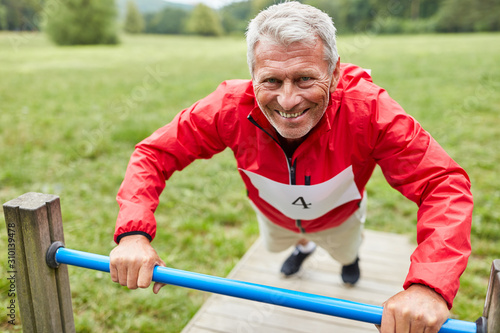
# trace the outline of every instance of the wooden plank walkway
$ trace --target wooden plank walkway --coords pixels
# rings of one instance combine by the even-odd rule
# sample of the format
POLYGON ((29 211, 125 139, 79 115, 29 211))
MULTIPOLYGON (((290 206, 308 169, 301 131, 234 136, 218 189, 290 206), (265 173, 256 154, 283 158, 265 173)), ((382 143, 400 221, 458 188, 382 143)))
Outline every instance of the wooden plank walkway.
MULTIPOLYGON (((408 271, 409 258, 415 247, 406 236, 365 230, 365 239, 360 250, 361 279, 355 287, 349 288, 343 285, 340 276, 341 266, 330 257, 324 250, 319 248, 305 263, 301 271, 295 277, 285 278, 279 274, 280 266, 292 249, 277 254, 267 252, 260 239, 256 241, 228 276, 228 278, 333 297, 369 304, 380 305, 391 296, 402 290, 402 285, 408 271)), ((374 325, 355 321, 252 301, 214 294, 205 303, 181 333, 213 333, 284 332, 338 332, 345 333, 378 332, 374 325)))

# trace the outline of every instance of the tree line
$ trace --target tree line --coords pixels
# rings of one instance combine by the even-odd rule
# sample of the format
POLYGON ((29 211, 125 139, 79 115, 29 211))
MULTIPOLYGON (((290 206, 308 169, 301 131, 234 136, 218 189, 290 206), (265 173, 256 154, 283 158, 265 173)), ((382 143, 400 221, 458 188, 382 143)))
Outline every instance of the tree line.
MULTIPOLYGON (((114 43, 118 42, 118 30, 130 33, 183 34, 195 34, 209 36, 244 33, 249 20, 261 10, 275 3, 277 0, 244 0, 231 3, 217 10, 202 4, 196 5, 190 10, 168 6, 154 13, 140 13, 134 0, 128 2, 125 16, 120 22, 118 18, 115 0, 0 0, 0 30, 45 30, 57 44, 79 44, 114 43)), ((500 0, 315 0, 298 0, 303 3, 312 5, 328 13, 333 19, 340 34, 361 33, 368 31, 379 33, 412 33, 500 31, 500 0)))
MULTIPOLYGON (((381 33, 423 33, 446 32, 471 32, 500 31, 500 0, 349 0, 298 0, 303 3, 312 5, 328 13, 333 19, 340 33, 357 33, 369 30, 381 33)), ((185 22, 189 22, 196 11, 203 12, 212 12, 211 14, 205 13, 201 17, 218 16, 218 20, 211 18, 204 31, 212 35, 243 33, 249 21, 261 10, 273 4, 276 0, 248 0, 231 3, 216 12, 207 7, 202 9, 200 4, 191 14, 187 11, 181 9, 167 8, 159 12, 144 15, 145 27, 143 32, 152 33, 183 34, 191 31, 185 29, 185 22)))

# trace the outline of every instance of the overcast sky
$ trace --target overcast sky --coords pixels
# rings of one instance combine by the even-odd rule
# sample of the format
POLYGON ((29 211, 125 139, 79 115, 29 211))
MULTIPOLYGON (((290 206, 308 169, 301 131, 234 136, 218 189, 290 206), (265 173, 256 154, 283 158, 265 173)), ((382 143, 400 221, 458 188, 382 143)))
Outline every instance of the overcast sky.
POLYGON ((192 4, 197 4, 201 2, 211 7, 215 8, 219 8, 229 3, 237 1, 235 0, 170 0, 170 1, 179 3, 192 4))

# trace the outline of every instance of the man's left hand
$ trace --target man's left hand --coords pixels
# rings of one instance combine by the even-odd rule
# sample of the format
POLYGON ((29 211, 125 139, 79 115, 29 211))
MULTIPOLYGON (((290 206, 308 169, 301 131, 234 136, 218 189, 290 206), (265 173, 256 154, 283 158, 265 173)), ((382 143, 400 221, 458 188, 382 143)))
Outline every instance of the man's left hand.
POLYGON ((381 326, 377 327, 381 333, 437 333, 448 318, 449 312, 447 304, 440 294, 437 293, 432 289, 424 285, 416 284, 410 286, 407 290, 401 292, 392 297, 383 304, 384 308, 382 317, 381 326))

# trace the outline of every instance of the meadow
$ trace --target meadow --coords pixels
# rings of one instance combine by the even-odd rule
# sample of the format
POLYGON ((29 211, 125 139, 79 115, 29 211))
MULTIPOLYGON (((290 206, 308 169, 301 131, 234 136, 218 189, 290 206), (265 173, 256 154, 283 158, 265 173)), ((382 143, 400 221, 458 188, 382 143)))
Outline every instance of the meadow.
MULTIPOLYGON (((19 33, 1 33, 0 38, 0 200, 2 204, 26 192, 41 192, 60 195, 66 243, 69 248, 108 255, 114 245, 112 238, 118 208, 115 197, 135 144, 172 119, 174 115, 214 90, 222 80, 249 77, 245 56, 246 48, 243 38, 211 38, 164 36, 121 36, 122 43, 117 46, 55 47, 41 34, 19 33)), ((461 287, 451 314, 456 318, 473 321, 481 316, 492 259, 500 258, 500 210, 500 180, 498 176, 500 131, 500 34, 384 36, 366 34, 341 37, 338 42, 341 59, 371 69, 374 81, 381 86, 428 130, 456 161, 466 169, 472 181, 475 204, 472 231, 473 254, 461 281, 461 287)), ((230 151, 226 151, 209 160, 200 160, 173 176, 162 195, 157 213, 158 233, 153 244, 168 266, 218 276, 226 276, 258 235, 258 228, 230 151)), ((77 332, 180 332, 209 294, 171 286, 164 287, 158 296, 149 289, 132 291, 111 282, 107 274, 69 267, 76 328, 77 332)), ((378 168, 368 186, 369 206, 366 228, 415 236, 416 206, 389 187, 378 168)), ((7 263, 5 223, 2 210, 0 220, 0 308, 7 306, 7 263)), ((3 314, 0 318, 0 331, 22 331, 21 327, 9 325, 3 314)))

